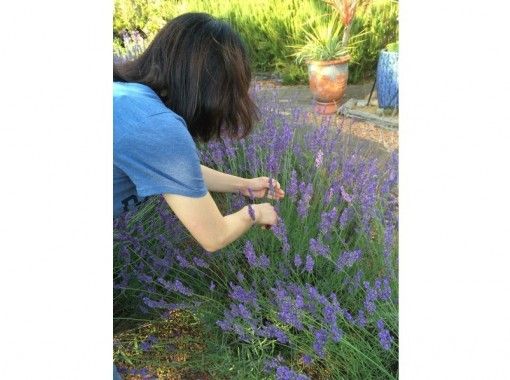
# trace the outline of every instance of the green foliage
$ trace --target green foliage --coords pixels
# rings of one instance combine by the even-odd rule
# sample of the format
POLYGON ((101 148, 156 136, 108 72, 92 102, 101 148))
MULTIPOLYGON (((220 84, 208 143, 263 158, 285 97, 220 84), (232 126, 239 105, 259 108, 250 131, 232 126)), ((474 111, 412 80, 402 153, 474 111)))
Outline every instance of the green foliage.
POLYGON ((281 72, 282 84, 287 85, 289 84, 302 83, 306 82, 308 75, 306 68, 302 65, 298 65, 294 63, 289 63, 283 67, 281 72))
MULTIPOLYGON (((247 45, 254 70, 262 72, 274 72, 280 74, 286 82, 306 80, 304 63, 301 71, 294 67, 293 46, 304 43, 307 35, 306 26, 310 24, 310 20, 318 20, 332 12, 325 2, 317 0, 224 0, 220 1, 206 0, 114 0, 115 9, 113 21, 114 41, 118 51, 123 46, 121 32, 139 30, 149 42, 161 27, 169 20, 180 14, 193 11, 206 12, 229 21, 242 36, 247 45)), ((393 0, 373 0, 362 2, 358 7, 351 31, 352 36, 364 31, 369 34, 354 47, 350 53, 352 58, 351 63, 352 71, 350 79, 357 81, 374 73, 378 52, 390 42, 398 39, 398 2, 393 0)))
POLYGON ((398 42, 394 42, 392 43, 391 43, 386 46, 386 50, 389 52, 398 52, 399 50, 399 44, 398 42))
POLYGON ((352 33, 355 34, 364 31, 366 35, 356 48, 351 50, 351 55, 352 59, 349 68, 349 78, 353 83, 371 77, 375 74, 379 52, 390 42, 398 41, 399 32, 398 27, 398 1, 392 0, 374 0, 358 6, 357 17, 353 20, 352 33))
POLYGON ((343 46, 341 33, 342 27, 337 15, 335 15, 326 22, 320 22, 309 30, 305 30, 305 37, 304 44, 292 46, 298 51, 292 55, 295 56, 298 63, 315 60, 333 60, 347 54, 347 49, 343 46))

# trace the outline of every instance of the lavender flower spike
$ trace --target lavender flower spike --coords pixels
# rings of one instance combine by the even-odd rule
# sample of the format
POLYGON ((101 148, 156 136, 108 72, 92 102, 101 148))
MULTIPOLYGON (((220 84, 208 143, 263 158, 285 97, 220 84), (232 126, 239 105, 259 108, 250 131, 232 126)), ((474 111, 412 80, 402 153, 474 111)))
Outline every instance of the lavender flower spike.
POLYGON ((351 203, 352 202, 352 198, 345 190, 343 186, 341 186, 340 189, 342 197, 347 203, 351 203))
POLYGON ((311 273, 313 270, 314 265, 314 261, 311 255, 307 255, 306 258, 305 266, 305 270, 309 273, 311 273))
POLYGON ((248 262, 251 267, 256 267, 258 262, 255 252, 252 242, 248 240, 245 245, 244 253, 246 258, 248 262))
POLYGON ((296 254, 294 258, 294 266, 295 264, 296 268, 298 268, 302 265, 302 261, 301 256, 300 254, 296 254))
POLYGON ((377 326, 379 331, 378 335, 380 340, 381 347, 385 350, 391 350, 392 338, 388 330, 384 328, 384 323, 381 319, 377 321, 377 326))
POLYGON ((315 338, 315 340, 313 344, 313 348, 315 352, 320 358, 324 358, 325 355, 324 348, 327 341, 328 335, 326 330, 324 329, 320 329, 314 334, 315 338))
POLYGON ((321 149, 319 149, 315 158, 315 168, 318 169, 321 165, 322 167, 323 159, 323 153, 321 149))
POLYGON ((298 193, 298 189, 297 174, 295 170, 292 170, 289 184, 287 187, 286 192, 288 197, 292 199, 296 198, 298 193))

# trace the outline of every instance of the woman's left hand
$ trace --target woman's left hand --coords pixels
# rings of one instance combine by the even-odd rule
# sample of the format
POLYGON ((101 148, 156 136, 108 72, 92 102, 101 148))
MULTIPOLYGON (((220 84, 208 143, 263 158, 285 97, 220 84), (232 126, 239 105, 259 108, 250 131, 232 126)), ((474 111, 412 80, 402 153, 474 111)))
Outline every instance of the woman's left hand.
POLYGON ((241 194, 245 196, 250 197, 250 191, 247 189, 250 189, 253 197, 256 198, 261 198, 267 195, 268 199, 274 199, 278 200, 284 197, 285 192, 281 188, 279 182, 273 178, 271 178, 271 184, 269 177, 256 177, 258 178, 247 179, 245 187, 241 190, 241 194))

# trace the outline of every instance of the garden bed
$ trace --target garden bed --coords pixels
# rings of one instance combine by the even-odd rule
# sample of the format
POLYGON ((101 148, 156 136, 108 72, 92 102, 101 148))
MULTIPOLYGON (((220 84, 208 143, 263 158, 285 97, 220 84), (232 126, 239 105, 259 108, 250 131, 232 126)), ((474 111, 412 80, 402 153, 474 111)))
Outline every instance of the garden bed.
MULTIPOLYGON (((245 177, 268 175, 278 179, 287 192, 283 201, 272 201, 280 217, 280 223, 268 231, 254 227, 242 238, 212 255, 189 241, 189 235, 161 199, 153 199, 136 212, 125 216, 115 222, 115 289, 117 302, 125 303, 130 300, 142 319, 155 321, 146 328, 116 334, 115 361, 135 378, 150 378, 157 373, 173 373, 174 379, 196 378, 233 379, 302 379, 325 380, 340 378, 398 378, 398 201, 397 150, 391 151, 371 140, 356 136, 356 120, 337 116, 325 117, 314 115, 292 97, 283 97, 281 92, 263 91, 260 87, 253 90, 261 111, 261 120, 253 134, 243 141, 219 140, 200 147, 201 161, 207 166, 245 177), (187 310, 185 326, 179 321, 173 321, 190 340, 201 343, 180 346, 180 363, 173 352, 162 352, 168 342, 177 344, 165 325, 174 310, 187 310)), ((223 213, 235 212, 248 201, 235 193, 216 197, 223 213)))

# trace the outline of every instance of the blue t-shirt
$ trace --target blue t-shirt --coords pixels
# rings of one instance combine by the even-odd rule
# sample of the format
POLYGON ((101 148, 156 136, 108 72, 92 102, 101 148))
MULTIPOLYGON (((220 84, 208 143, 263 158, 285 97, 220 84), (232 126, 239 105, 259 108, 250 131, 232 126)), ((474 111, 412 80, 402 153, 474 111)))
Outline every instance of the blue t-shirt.
POLYGON ((147 196, 169 193, 192 197, 202 197, 208 192, 203 180, 197 148, 182 118, 168 108, 150 87, 137 83, 113 82, 113 212, 114 218, 140 204, 147 196))

